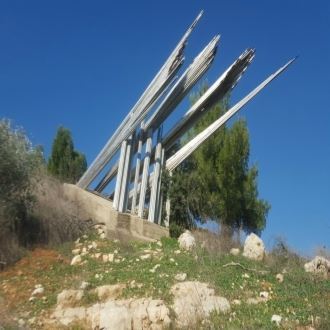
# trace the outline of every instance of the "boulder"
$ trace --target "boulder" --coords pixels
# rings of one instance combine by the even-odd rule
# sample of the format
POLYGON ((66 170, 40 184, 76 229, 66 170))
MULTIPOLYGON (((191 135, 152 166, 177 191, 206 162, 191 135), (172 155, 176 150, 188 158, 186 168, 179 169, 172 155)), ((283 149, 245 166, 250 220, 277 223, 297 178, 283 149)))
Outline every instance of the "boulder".
POLYGON ((325 278, 329 276, 330 274, 330 262, 329 260, 325 258, 320 256, 316 256, 314 259, 304 265, 304 268, 306 272, 323 275, 325 278))
POLYGON ((178 239, 178 240, 180 248, 188 251, 192 250, 196 245, 196 242, 194 237, 190 231, 188 230, 186 230, 183 234, 182 233, 178 239))
POLYGON ((265 247, 263 242, 256 234, 252 233, 248 235, 245 241, 244 245, 243 256, 249 259, 254 260, 260 261, 264 259, 265 253, 265 247))
POLYGON ((73 266, 74 265, 79 265, 82 261, 82 259, 80 255, 76 255, 71 261, 71 265, 73 266))
POLYGON ((65 326, 69 326, 75 322, 84 322, 89 328, 94 329, 114 330, 121 329, 152 329, 159 330, 169 328, 171 321, 169 316, 170 312, 162 300, 155 300, 148 298, 139 298, 141 299, 114 300, 110 299, 102 303, 97 303, 88 307, 68 307, 64 308, 60 305, 57 306, 49 321, 49 323, 65 326))
POLYGON ((208 287, 208 284, 195 281, 188 281, 175 284, 171 289, 174 299, 173 309, 176 315, 176 324, 178 328, 188 327, 195 325, 197 321, 207 318, 212 311, 222 312, 226 312, 230 310, 230 305, 227 299, 219 296, 215 296, 214 290, 208 287))

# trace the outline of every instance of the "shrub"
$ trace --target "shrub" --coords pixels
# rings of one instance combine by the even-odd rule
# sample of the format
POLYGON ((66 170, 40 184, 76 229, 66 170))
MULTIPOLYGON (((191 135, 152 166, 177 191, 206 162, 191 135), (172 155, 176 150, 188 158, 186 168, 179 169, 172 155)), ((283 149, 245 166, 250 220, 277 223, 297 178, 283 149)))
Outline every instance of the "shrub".
POLYGON ((8 120, 0 120, 0 267, 15 262, 24 253, 24 248, 28 248, 36 244, 57 244, 77 237, 86 227, 86 222, 80 220, 85 218, 81 213, 79 205, 74 205, 65 199, 62 189, 62 184, 56 180, 47 176, 44 159, 40 148, 33 146, 22 129, 12 127, 8 120))

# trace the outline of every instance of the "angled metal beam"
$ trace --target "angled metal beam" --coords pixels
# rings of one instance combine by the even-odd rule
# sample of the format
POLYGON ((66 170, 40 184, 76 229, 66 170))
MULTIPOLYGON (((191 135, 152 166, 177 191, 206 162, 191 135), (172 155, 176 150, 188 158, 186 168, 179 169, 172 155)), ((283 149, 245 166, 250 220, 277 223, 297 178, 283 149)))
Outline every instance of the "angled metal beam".
POLYGON ((117 150, 121 144, 143 120, 143 115, 145 116, 162 92, 171 81, 173 77, 182 64, 184 59, 183 52, 189 36, 204 12, 200 12, 197 17, 188 29, 163 66, 155 77, 132 109, 101 151, 81 178, 77 184, 80 188, 87 188, 94 179, 102 170, 117 150), (128 128, 132 128, 132 130, 128 130, 128 128))
POLYGON ((271 75, 240 101, 237 103, 222 116, 214 122, 185 145, 176 153, 166 161, 166 168, 170 171, 172 171, 189 156, 207 139, 213 134, 245 105, 265 87, 274 79, 284 71, 296 58, 293 58, 281 68, 271 75))

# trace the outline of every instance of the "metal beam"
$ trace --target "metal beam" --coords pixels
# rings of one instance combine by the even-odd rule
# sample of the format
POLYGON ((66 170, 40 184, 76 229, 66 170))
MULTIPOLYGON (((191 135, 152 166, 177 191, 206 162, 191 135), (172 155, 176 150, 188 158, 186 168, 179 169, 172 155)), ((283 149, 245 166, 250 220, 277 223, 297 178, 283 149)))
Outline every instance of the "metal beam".
POLYGON ((244 98, 236 104, 217 120, 191 140, 185 145, 177 152, 171 157, 167 160, 166 164, 166 168, 170 171, 172 171, 189 156, 207 139, 213 134, 245 105, 265 87, 274 79, 284 71, 296 58, 292 59, 282 67, 270 76, 252 91, 244 98))

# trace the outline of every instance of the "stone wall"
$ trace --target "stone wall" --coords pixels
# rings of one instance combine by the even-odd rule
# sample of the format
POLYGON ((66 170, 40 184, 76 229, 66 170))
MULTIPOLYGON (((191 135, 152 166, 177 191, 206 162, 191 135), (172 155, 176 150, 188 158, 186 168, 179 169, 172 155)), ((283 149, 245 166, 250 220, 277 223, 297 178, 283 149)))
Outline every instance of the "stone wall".
POLYGON ((107 234, 109 238, 128 239, 135 239, 151 241, 159 239, 164 236, 169 237, 169 232, 167 228, 163 227, 127 213, 118 213, 112 206, 112 202, 105 198, 92 193, 71 184, 64 184, 64 193, 67 198, 74 203, 76 203, 78 207, 81 207, 86 214, 97 223, 104 223, 107 228, 107 234))

